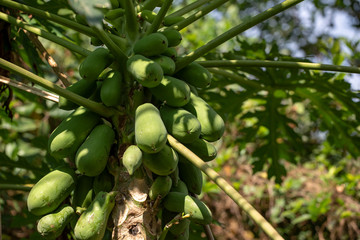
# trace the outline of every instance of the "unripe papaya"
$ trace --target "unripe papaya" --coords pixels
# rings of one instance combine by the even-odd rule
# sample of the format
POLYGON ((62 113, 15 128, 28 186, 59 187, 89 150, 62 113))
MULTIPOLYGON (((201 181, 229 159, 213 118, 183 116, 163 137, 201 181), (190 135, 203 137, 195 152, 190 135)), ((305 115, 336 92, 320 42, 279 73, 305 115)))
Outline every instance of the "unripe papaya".
POLYGON ((174 29, 166 29, 168 30, 160 31, 158 32, 162 34, 167 38, 168 42, 168 47, 173 47, 179 45, 182 40, 182 36, 180 32, 174 29))
POLYGON ((183 143, 190 143, 199 138, 201 131, 201 127, 200 123, 196 117, 191 113, 183 109, 179 108, 174 108, 166 106, 162 106, 160 110, 160 114, 163 121, 168 132, 179 141, 183 143))
POLYGON ((50 155, 57 159, 61 159, 67 157, 74 157, 79 147, 91 131, 100 121, 100 116, 88 110, 83 107, 79 107, 60 123, 56 129, 52 132, 49 138, 48 144, 48 148, 50 155))
POLYGON ((178 162, 179 174, 180 178, 186 185, 188 190, 192 193, 200 195, 202 191, 203 182, 203 179, 201 170, 186 159, 184 157, 180 156, 179 157, 179 164, 178 162))
POLYGON ((105 168, 107 163, 110 151, 111 146, 113 143, 115 138, 115 134, 112 128, 105 124, 102 124, 95 127, 91 132, 87 138, 81 145, 78 150, 75 157, 75 163, 77 168, 80 173, 89 176, 96 176, 100 174, 105 168))
POLYGON ((156 86, 159 85, 163 77, 163 71, 160 65, 152 60, 145 57, 141 55, 135 55, 131 57, 130 57, 127 62, 127 69, 135 79, 137 81, 145 87, 151 88, 156 86))
POLYGON ((154 12, 146 9, 144 10, 138 14, 139 17, 144 20, 150 23, 152 23, 155 18, 158 15, 154 12))
POLYGON ((166 176, 170 174, 175 170, 178 163, 178 156, 176 152, 170 146, 166 145, 165 145, 160 152, 151 154, 147 153, 143 153, 143 165, 153 172, 154 173, 161 176, 166 176))
POLYGON ((167 56, 159 55, 161 56, 154 57, 151 59, 160 65, 163 71, 164 75, 172 75, 174 73, 175 69, 175 63, 173 59, 167 56))
POLYGON ((195 62, 193 62, 188 65, 176 73, 176 77, 187 82, 192 85, 199 88, 204 88, 209 86, 211 82, 212 76, 212 75, 206 68, 195 62))
POLYGON ((106 19, 113 20, 120 17, 124 16, 125 12, 125 10, 121 8, 115 8, 117 9, 112 9, 106 12, 105 17, 106 19))
POLYGON ((150 103, 146 103, 141 105, 136 109, 135 118, 135 140, 138 147, 143 151, 147 153, 156 153, 163 149, 166 144, 167 140, 167 132, 164 124, 161 118, 159 111, 155 106, 150 103))
POLYGON ((100 92, 101 101, 107 106, 115 106, 113 107, 120 105, 122 98, 122 76, 120 72, 116 71, 110 73, 108 77, 103 81, 100 92))
POLYGON ((138 146, 134 145, 130 145, 125 151, 122 158, 122 162, 124 166, 127 170, 130 175, 134 175, 132 174, 141 166, 142 162, 142 153, 138 146))
POLYGON ((86 57, 79 67, 79 73, 81 77, 89 81, 93 81, 96 80, 103 70, 111 64, 113 60, 113 57, 107 49, 103 48, 97 48, 86 57))
POLYGON ((187 185, 180 179, 179 180, 177 186, 173 185, 170 191, 173 192, 179 192, 184 193, 188 195, 189 192, 188 191, 187 185))
POLYGON ((180 192, 169 192, 163 201, 164 206, 167 210, 180 213, 188 214, 191 216, 188 218, 196 223, 203 224, 207 224, 211 223, 212 219, 212 215, 210 210, 203 202, 198 199, 180 192))
POLYGON ((155 87, 150 89, 153 95, 158 99, 165 102, 167 105, 175 107, 180 107, 185 105, 189 102, 190 98, 190 89, 188 85, 183 81, 169 76, 164 76, 159 85, 155 87))
POLYGON ((171 47, 167 48, 162 54, 162 55, 167 56, 174 60, 175 60, 177 56, 177 52, 175 48, 171 47))
POLYGON ((169 192, 172 185, 172 179, 168 176, 158 176, 154 181, 151 186, 149 192, 149 196, 151 200, 155 200, 158 196, 161 196, 161 198, 164 198, 168 193, 169 192))
POLYGON ((86 208, 89 206, 93 199, 93 194, 94 194, 93 190, 93 186, 94 178, 83 175, 81 175, 77 178, 77 182, 73 195, 72 201, 72 205, 76 210, 76 207, 86 208))
POLYGON ((67 224, 71 221, 74 216, 75 218, 75 213, 74 209, 70 206, 66 205, 63 205, 55 212, 44 216, 40 219, 37 225, 37 230, 44 239, 55 239, 61 235, 67 224))
POLYGON ((115 198, 116 192, 105 193, 107 192, 99 192, 96 196, 94 200, 88 208, 82 213, 75 226, 74 231, 74 235, 76 240, 102 240, 105 233, 108 220, 111 212, 115 204, 115 198))
MULTIPOLYGON (((91 81, 91 82, 84 79, 82 79, 66 88, 68 90, 81 96, 86 98, 90 97, 93 92, 95 91, 96 87, 96 83, 95 81, 91 81)), ((60 96, 59 98, 59 102, 58 104, 60 109, 67 110, 71 110, 76 108, 80 106, 64 97, 60 96)))
POLYGON ((166 16, 163 21, 164 26, 170 26, 174 24, 178 23, 185 19, 183 16, 166 16))
POLYGON ((201 98, 192 93, 190 95, 190 100, 188 104, 182 107, 187 110, 196 116, 199 121, 201 125, 201 137, 206 140, 212 142, 217 140, 221 138, 223 134, 225 129, 224 122, 220 115, 218 115, 214 109, 210 106, 201 98))
POLYGON ((95 177, 93 184, 93 189, 96 196, 100 191, 106 192, 111 192, 114 186, 114 177, 113 175, 109 173, 109 171, 105 168, 103 172, 99 175, 95 177))
MULTIPOLYGON (((172 225, 169 229, 170 232, 175 235, 180 235, 186 231, 189 227, 190 223, 190 220, 185 218, 184 218, 173 224, 172 225)), ((162 226, 165 227, 165 225, 175 218, 179 213, 171 212, 165 209, 163 209, 162 208, 161 217, 162 226)))
POLYGON ((166 37, 162 34, 158 33, 152 33, 148 35, 135 42, 133 49, 133 50, 135 54, 140 54, 146 57, 150 57, 152 56, 159 55, 165 51, 168 46, 168 41, 166 37))
POLYGON ((29 212, 39 216, 49 213, 56 209, 61 203, 64 199, 68 197, 75 187, 76 179, 75 172, 70 168, 64 166, 54 170, 49 173, 39 180, 32 188, 28 196, 27 201, 27 205, 29 212))
POLYGON ((208 142, 203 139, 199 139, 199 138, 194 141, 190 143, 185 144, 186 147, 188 148, 199 157, 204 161, 207 162, 212 160, 216 158, 217 154, 217 151, 214 145, 208 142))

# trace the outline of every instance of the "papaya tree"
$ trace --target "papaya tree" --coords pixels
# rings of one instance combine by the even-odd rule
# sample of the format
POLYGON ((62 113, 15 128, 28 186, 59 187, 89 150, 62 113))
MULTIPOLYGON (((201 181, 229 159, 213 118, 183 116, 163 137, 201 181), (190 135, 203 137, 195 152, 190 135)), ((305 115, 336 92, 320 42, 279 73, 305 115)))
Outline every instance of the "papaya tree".
MULTIPOLYGON (((20 189, 29 191, 26 206, 39 234, 46 239, 193 239, 193 230, 201 228, 209 240, 213 239, 210 226, 214 221, 210 209, 199 197, 202 193, 203 173, 220 188, 272 239, 284 239, 274 227, 245 200, 233 186, 212 169, 210 161, 216 158, 217 150, 214 144, 221 139, 228 125, 239 117, 243 119, 256 119, 255 124, 243 129, 244 141, 235 142, 242 148, 246 142, 258 141, 259 146, 254 154, 259 159, 253 163, 255 171, 265 169, 279 183, 286 172, 282 159, 293 162, 296 157, 303 157, 306 144, 294 129, 299 123, 284 113, 284 109, 292 103, 307 100, 314 116, 323 119, 320 127, 327 130, 331 138, 340 138, 333 142, 352 157, 359 157, 359 129, 356 121, 359 117, 358 95, 344 79, 344 73, 360 73, 360 69, 356 67, 316 63, 282 54, 275 43, 269 51, 265 42, 250 42, 236 37, 249 29, 302 2, 302 0, 287 0, 247 19, 191 50, 182 45, 187 38, 186 30, 222 6, 229 4, 227 0, 199 0, 179 5, 171 0, 49 1, 22 1, 0 0, 3 41, 0 62, 2 92, 21 89, 48 100, 41 103, 44 114, 57 113, 61 116, 45 131, 43 162, 40 167, 19 158, 15 164, 3 154, 1 161, 8 168, 22 167, 33 172, 32 185, 25 186, 26 181, 0 184, 1 189, 20 189), (51 56, 49 49, 52 44, 60 45, 64 52, 71 54, 71 61, 58 63, 51 56), (217 47, 237 38, 233 51, 221 52, 217 47), (256 106, 254 111, 244 111, 241 104, 251 99, 256 106), (53 72, 49 72, 45 63, 51 66, 53 72), (63 69, 70 69, 65 75, 63 69)), ((11 95, 6 102, 3 117, 11 118, 11 95)), ((11 173, 4 171, 4 179, 11 179, 11 173)))

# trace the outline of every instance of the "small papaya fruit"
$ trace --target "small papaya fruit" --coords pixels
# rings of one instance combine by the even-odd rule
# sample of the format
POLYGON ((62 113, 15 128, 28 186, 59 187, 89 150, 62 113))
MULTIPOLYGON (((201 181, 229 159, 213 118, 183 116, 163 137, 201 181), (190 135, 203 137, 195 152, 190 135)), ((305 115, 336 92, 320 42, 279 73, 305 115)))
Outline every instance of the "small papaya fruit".
POLYGON ((75 173, 70 167, 62 166, 50 172, 39 180, 32 188, 28 196, 27 201, 27 206, 29 211, 35 215, 40 216, 49 213, 58 208, 62 201, 69 196, 71 192, 75 189, 76 177, 75 173))
POLYGON ((206 68, 195 62, 193 62, 188 65, 179 71, 177 72, 175 76, 182 80, 187 82, 192 85, 199 88, 204 88, 209 86, 211 82, 212 76, 212 75, 206 68))
POLYGON ((162 54, 162 55, 167 56, 174 60, 175 60, 177 56, 177 52, 175 48, 173 47, 168 47, 162 54))
POLYGON ((127 69, 135 79, 137 81, 145 87, 151 88, 156 86, 159 85, 163 77, 163 71, 160 65, 152 60, 145 57, 141 55, 134 55, 127 60, 127 69))
POLYGON ((186 185, 189 192, 200 195, 202 191, 203 182, 203 179, 201 170, 195 166, 190 162, 182 156, 179 156, 179 164, 178 162, 179 174, 180 178, 186 185))
POLYGON ((95 195, 102 191, 105 192, 111 192, 114 186, 114 177, 113 175, 109 173, 109 172, 106 167, 101 173, 101 174, 95 177, 93 184, 93 188, 95 195))
POLYGON ((78 175, 76 186, 74 190, 72 201, 72 205, 76 210, 76 207, 87 208, 90 204, 92 202, 94 193, 93 188, 94 177, 89 177, 84 175, 80 175, 79 177, 78 175))
POLYGON ((105 233, 108 220, 111 212, 115 204, 115 197, 116 193, 114 192, 106 193, 108 192, 99 192, 95 197, 93 201, 87 209, 82 213, 77 222, 74 229, 74 235, 76 240, 101 240, 105 233))
POLYGON ((79 107, 74 111, 58 125, 58 126, 51 134, 48 141, 48 148, 50 155, 57 159, 61 159, 67 157, 74 157, 79 147, 91 131, 100 121, 100 116, 90 111, 83 107, 79 107))
POLYGON ((175 108, 167 106, 160 107, 160 114, 163 121, 168 132, 179 141, 183 143, 190 143, 199 138, 201 131, 201 127, 200 123, 196 117, 191 113, 181 108, 175 108))
POLYGON ((160 65, 163 71, 164 75, 172 75, 174 73, 175 69, 175 63, 173 59, 167 56, 161 55, 158 56, 154 57, 153 56, 152 60, 160 65))
POLYGON ((79 67, 79 73, 82 78, 88 80, 88 81, 92 81, 96 80, 103 70, 111 64, 113 60, 113 56, 110 53, 106 48, 97 48, 86 57, 81 63, 79 67))
POLYGON ((48 214, 42 217, 39 221, 37 225, 37 230, 44 239, 55 239, 60 236, 67 225, 75 216, 75 212, 73 208, 70 206, 65 204, 58 209, 53 213, 48 214))
POLYGON ((188 195, 189 192, 188 191, 187 184, 186 186, 185 182, 180 179, 179 178, 177 186, 173 185, 170 190, 172 192, 179 192, 184 193, 188 195))
POLYGON ((145 9, 139 13, 138 16, 141 19, 146 21, 150 23, 152 23, 155 18, 158 15, 155 12, 145 9))
POLYGON ((116 71, 114 71, 109 74, 107 78, 103 81, 103 83, 101 87, 100 94, 101 101, 107 106, 113 106, 113 107, 117 106, 121 104, 122 96, 122 76, 120 72, 116 71))
POLYGON ((170 146, 166 145, 165 145, 160 152, 151 154, 144 152, 143 155, 143 165, 151 171, 156 174, 162 176, 166 176, 170 174, 175 171, 176 168, 178 163, 178 156, 176 152, 170 146))
POLYGON ((150 57, 152 56, 159 55, 165 51, 168 46, 168 41, 166 37, 162 34, 158 33, 152 33, 140 39, 136 42, 135 43, 133 47, 133 50, 135 54, 140 54, 146 57, 150 57))
POLYGON ((174 24, 178 23, 185 19, 183 16, 166 16, 163 21, 164 26, 170 26, 174 24))
POLYGON ((199 121, 201 125, 201 137, 206 140, 211 142, 216 141, 221 138, 224 132, 225 128, 224 122, 220 115, 216 113, 216 111, 210 106, 201 98, 192 93, 190 95, 190 100, 188 104, 182 107, 187 110, 196 116, 199 121))
POLYGON ((122 162, 124 166, 127 170, 130 175, 133 175, 136 170, 141 166, 142 162, 142 153, 138 146, 134 145, 130 145, 125 151, 122 158, 122 162))
POLYGON ((165 102, 167 105, 175 107, 181 107, 185 105, 189 102, 190 98, 190 89, 188 85, 183 81, 173 77, 168 76, 164 76, 161 81, 159 85, 155 87, 150 89, 153 95, 158 99, 165 102))
MULTIPOLYGON (((86 98, 90 97, 93 92, 95 91, 96 87, 96 83, 95 81, 91 81, 91 82, 84 79, 82 79, 67 87, 66 89, 81 96, 86 98)), ((60 96, 59 99, 58 105, 60 109, 67 110, 72 110, 80 106, 64 97, 60 96)))
POLYGON ((135 140, 138 147, 143 151, 147 153, 156 153, 160 151, 166 145, 167 139, 167 131, 165 126, 161 118, 159 111, 155 106, 150 103, 144 103, 137 108, 135 114, 135 140))
POLYGON ((160 31, 158 32, 162 34, 167 38, 168 42, 168 47, 173 47, 179 45, 182 40, 182 36, 180 32, 174 29, 167 29, 163 31, 160 31))
POLYGON ((97 126, 91 131, 89 135, 86 139, 81 145, 78 149, 75 158, 75 163, 77 168, 80 173, 89 176, 97 176, 105 169, 108 159, 111 147, 113 143, 115 138, 115 134, 112 128, 105 124, 102 124, 97 126))
POLYGON ((204 161, 207 162, 212 160, 216 158, 217 154, 217 151, 214 145, 210 143, 203 139, 197 138, 199 139, 197 139, 190 143, 186 143, 185 146, 188 148, 200 158, 204 161))
POLYGON ((161 198, 165 197, 168 193, 169 192, 172 185, 172 179, 168 176, 158 176, 154 181, 151 186, 149 192, 149 196, 151 200, 155 200, 158 196, 161 196, 161 198))
POLYGON ((125 12, 125 10, 121 8, 115 8, 117 9, 112 9, 107 11, 105 15, 105 19, 113 20, 120 17, 124 16, 125 12))

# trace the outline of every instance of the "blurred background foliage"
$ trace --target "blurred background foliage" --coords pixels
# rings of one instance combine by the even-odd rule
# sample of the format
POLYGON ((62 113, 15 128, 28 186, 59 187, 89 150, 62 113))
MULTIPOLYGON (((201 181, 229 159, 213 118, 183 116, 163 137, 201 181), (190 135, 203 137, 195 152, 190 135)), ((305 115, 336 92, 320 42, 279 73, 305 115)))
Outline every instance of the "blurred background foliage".
MULTIPOLYGON (((211 68, 214 78, 210 87, 199 92, 227 121, 227 132, 216 145, 219 151, 218 158, 210 164, 228 180, 271 222, 286 239, 360 239, 360 203, 359 96, 359 75, 294 69, 242 67, 222 69, 211 68)), ((341 65, 360 66, 360 34, 351 35, 360 31, 360 2, 355 0, 315 0, 304 2, 239 35, 205 56, 200 60, 238 59, 304 61, 311 61, 341 65), (339 25, 348 35, 339 35, 339 25)), ((47 140, 50 133, 69 112, 57 109, 56 104, 15 88, 8 89, 1 85, 1 105, 11 96, 12 119, 4 108, 0 108, 0 184, 4 185, 0 193, 0 204, 3 239, 40 239, 33 226, 37 218, 26 211, 27 188, 59 163, 46 154, 47 140), (6 189, 5 184, 18 184, 19 189, 6 189)), ((205 17, 182 30, 183 42, 177 50, 180 55, 189 53, 230 28, 280 2, 271 0, 232 0, 205 17)), ((212 182, 205 182, 203 197, 213 212, 215 221, 212 227, 216 239, 267 239, 264 233, 225 195, 212 182)), ((4 54, 18 64, 53 82, 58 81, 55 75, 23 31, 11 26, 10 41, 4 54)), ((91 50, 89 38, 53 23, 11 10, 12 15, 20 17, 25 21, 91 50)), ((79 80, 78 67, 81 57, 46 40, 40 39, 62 70, 73 81, 79 80)), ((74 20, 74 14, 67 9, 67 1, 36 1, 25 0, 19 1, 74 20)), ((175 9, 193 1, 174 0, 175 9)), ((201 233, 194 228, 191 239, 203 239, 201 233)), ((0 21, 2 30, 10 28, 0 21)), ((16 76, 11 76, 22 82, 31 84, 16 76)), ((1 11, 10 11, 2 7, 1 11)))

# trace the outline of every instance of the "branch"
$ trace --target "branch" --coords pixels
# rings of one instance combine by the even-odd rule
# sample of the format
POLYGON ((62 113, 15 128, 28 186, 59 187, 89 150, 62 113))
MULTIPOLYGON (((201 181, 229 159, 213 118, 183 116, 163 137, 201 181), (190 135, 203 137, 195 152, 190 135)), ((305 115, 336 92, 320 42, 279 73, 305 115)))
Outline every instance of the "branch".
POLYGON ((207 3, 211 1, 212 0, 199 0, 187 5, 180 9, 176 11, 169 15, 167 16, 181 16, 201 6, 206 4, 207 3))
POLYGON ((4 13, 0 12, 0 19, 10 23, 26 30, 42 37, 58 44, 74 52, 76 52, 80 54, 80 55, 87 56, 90 52, 90 51, 68 41, 58 37, 57 36, 46 31, 33 26, 29 25, 25 23, 24 22, 4 13))
POLYGON ((114 109, 106 107, 101 104, 85 98, 74 93, 68 90, 64 89, 49 81, 43 78, 12 63, 0 58, 0 67, 11 72, 16 73, 29 80, 43 87, 48 90, 68 99, 73 102, 77 104, 85 107, 95 112, 104 117, 109 118, 116 114, 121 114, 114 109))
POLYGON ((186 158, 193 164, 200 169, 217 185, 234 201, 237 205, 251 217, 254 222, 258 224, 261 229, 273 240, 284 240, 279 234, 267 220, 249 203, 247 201, 241 194, 236 190, 223 178, 216 172, 206 163, 202 160, 199 157, 170 135, 168 135, 168 140, 171 147, 186 158))
POLYGON ((220 35, 201 47, 192 52, 188 54, 183 58, 177 61, 176 66, 176 72, 197 59, 223 43, 254 26, 287 9, 303 1, 304 0, 285 0, 285 1, 265 11, 234 27, 220 35))
POLYGON ((41 97, 54 102, 59 102, 59 97, 56 95, 49 92, 38 89, 27 85, 23 83, 19 82, 15 80, 12 80, 3 76, 0 76, 0 82, 11 86, 25 91, 41 97))
POLYGON ((165 0, 161 8, 156 16, 154 20, 146 32, 145 36, 146 35, 148 35, 151 33, 153 33, 157 31, 163 20, 169 8, 170 8, 173 1, 174 0, 165 0))
POLYGON ((308 69, 316 70, 333 71, 339 72, 356 73, 360 73, 360 67, 342 66, 317 63, 302 62, 282 61, 258 60, 209 60, 207 61, 196 61, 200 64, 205 67, 223 67, 227 68, 240 67, 262 67, 285 68, 308 69))

